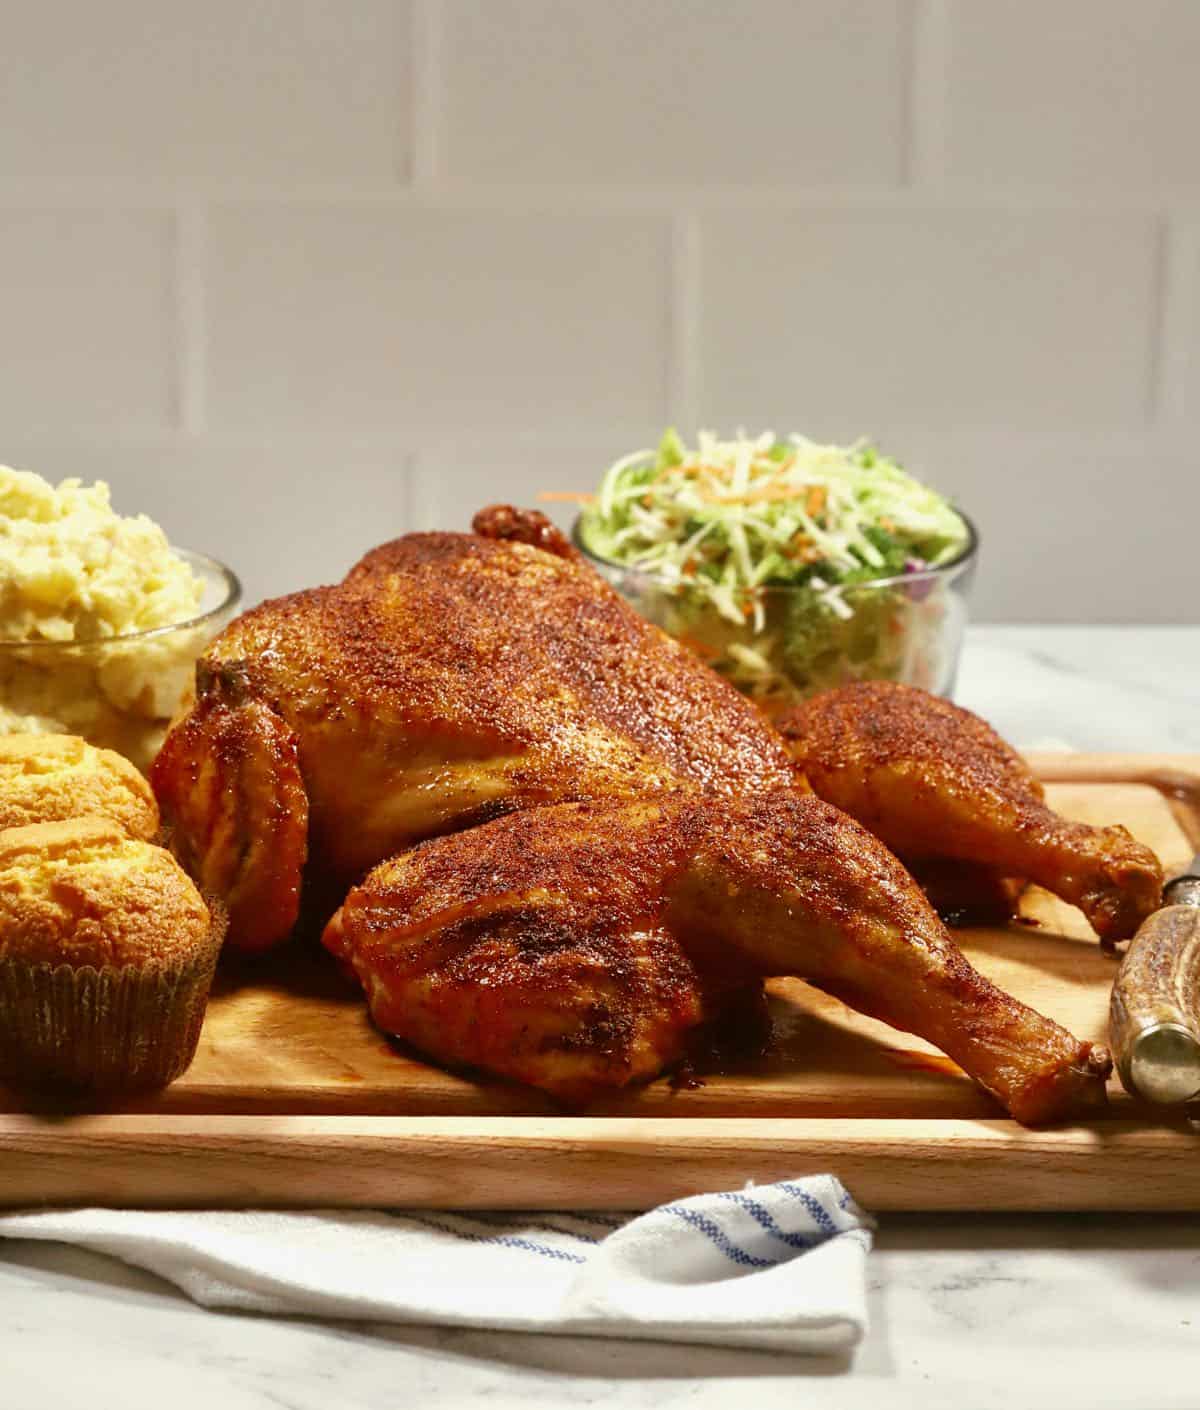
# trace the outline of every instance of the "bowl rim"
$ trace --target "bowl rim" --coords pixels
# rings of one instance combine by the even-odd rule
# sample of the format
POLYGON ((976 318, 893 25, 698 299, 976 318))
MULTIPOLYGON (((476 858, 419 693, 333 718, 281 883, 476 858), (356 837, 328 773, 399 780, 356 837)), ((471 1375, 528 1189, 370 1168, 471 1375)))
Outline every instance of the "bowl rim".
POLYGON ((242 584, 236 573, 224 563, 203 553, 170 545, 171 552, 187 563, 189 567, 202 569, 223 584, 224 591, 220 601, 208 610, 177 622, 120 634, 59 641, 31 639, 0 638, 0 651, 25 651, 68 654, 88 652, 132 642, 148 641, 175 633, 198 628, 237 607, 242 597, 242 584))
MULTIPOLYGON (((967 528, 968 538, 964 547, 954 558, 945 563, 890 576, 864 580, 843 586, 848 590, 857 591, 914 584, 941 578, 970 565, 979 553, 981 538, 973 519, 952 502, 950 506, 967 528)), ((572 543, 587 560, 626 575, 636 576, 674 588, 681 585, 680 581, 663 578, 652 570, 618 562, 595 553, 583 543, 580 528, 584 514, 578 514, 573 522, 570 535, 572 543)), ((808 584, 761 584, 754 590, 769 593, 803 592, 809 590, 808 584)))

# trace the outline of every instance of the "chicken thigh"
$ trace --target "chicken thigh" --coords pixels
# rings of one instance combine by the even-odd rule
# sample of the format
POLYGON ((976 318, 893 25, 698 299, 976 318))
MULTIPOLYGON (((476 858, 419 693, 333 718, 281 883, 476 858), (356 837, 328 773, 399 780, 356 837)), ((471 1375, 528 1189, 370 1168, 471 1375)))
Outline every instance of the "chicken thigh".
POLYGON ((785 715, 779 725, 816 794, 855 817, 919 874, 925 866, 952 859, 990 872, 993 878, 1026 877, 1081 909, 1105 945, 1131 936, 1160 902, 1163 873, 1156 856, 1120 826, 1096 828, 1064 819, 1046 806, 1042 788, 1020 756, 976 715, 917 689, 886 681, 845 686, 816 696, 785 715))
POLYGON ((684 1056, 689 1035, 770 976, 800 976, 860 1010, 936 1043, 1022 1122, 1074 1117, 1104 1103, 1109 1057, 999 990, 971 967, 905 870, 883 846, 843 813, 812 796, 776 790, 741 800, 690 794, 572 804, 529 811, 421 845, 380 865, 352 892, 326 929, 325 944, 359 977, 376 1023, 442 1063, 478 1068, 536 1086, 573 1105, 654 1076, 684 1056))

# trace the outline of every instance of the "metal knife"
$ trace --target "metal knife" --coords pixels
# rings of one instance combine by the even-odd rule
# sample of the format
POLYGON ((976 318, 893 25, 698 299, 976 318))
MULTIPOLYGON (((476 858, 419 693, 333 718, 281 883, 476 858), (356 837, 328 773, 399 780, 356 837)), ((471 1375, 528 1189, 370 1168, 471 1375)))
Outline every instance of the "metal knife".
POLYGON ((1200 853, 1188 868, 1164 886, 1163 907, 1147 918, 1127 948, 1113 986, 1110 1009, 1110 1040, 1121 1082, 1131 1095, 1156 1104, 1178 1104, 1200 1097, 1200 853))

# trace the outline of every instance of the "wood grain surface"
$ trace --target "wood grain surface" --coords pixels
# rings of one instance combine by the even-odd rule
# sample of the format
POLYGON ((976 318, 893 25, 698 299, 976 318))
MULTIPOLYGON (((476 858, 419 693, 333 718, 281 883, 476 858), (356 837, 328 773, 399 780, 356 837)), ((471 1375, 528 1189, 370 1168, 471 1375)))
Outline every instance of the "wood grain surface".
MULTIPOLYGON (((25 1093, 0 1093, 0 1203, 97 1201, 110 1204, 292 1204, 621 1207, 706 1189, 822 1169, 834 1169, 873 1208, 1200 1209, 1200 1138, 1189 1122, 1139 1107, 1113 1082, 1110 1114, 1086 1128, 1029 1132, 1004 1118, 995 1104, 928 1044, 859 1015, 795 980, 772 984, 773 1038, 765 1055, 704 1076, 702 1087, 675 1087, 666 1079, 575 1116, 563 1116, 535 1092, 434 1068, 372 1028, 359 993, 312 941, 298 942, 258 963, 223 966, 193 1068, 164 1093, 118 1112, 39 1110, 25 1093)), ((959 932, 965 953, 990 978, 1083 1037, 1104 1040, 1115 960, 1102 953, 1078 911, 1034 888, 1023 903, 1023 925, 959 932)), ((1063 755, 1035 759, 1054 806, 1081 821, 1124 824, 1175 870, 1200 846, 1200 757, 1063 755)))
POLYGON ((1104 1122, 1095 1126, 1031 1132, 1007 1120, 940 1120, 825 1118, 683 1118, 663 1126, 646 1118, 430 1117, 281 1117, 105 1115, 46 1122, 27 1116, 0 1116, 0 1169, 6 1204, 87 1203, 118 1207, 370 1207, 399 1208, 634 1209, 697 1193, 833 1170, 870 1210, 1186 1210, 1200 1208, 1200 1141, 1185 1123, 1104 1122))

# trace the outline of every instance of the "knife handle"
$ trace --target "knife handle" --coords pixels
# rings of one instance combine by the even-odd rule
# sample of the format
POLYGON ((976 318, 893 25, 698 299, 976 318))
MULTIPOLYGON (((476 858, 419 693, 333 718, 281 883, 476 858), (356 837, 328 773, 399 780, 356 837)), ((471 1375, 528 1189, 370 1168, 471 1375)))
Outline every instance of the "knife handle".
POLYGON ((1121 1080, 1129 1094, 1158 1104, 1177 1104, 1200 1096, 1200 906, 1176 903, 1154 913, 1143 923, 1126 951, 1113 986, 1110 1009, 1110 1041, 1121 1080))

